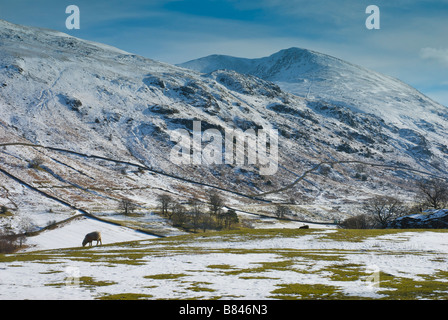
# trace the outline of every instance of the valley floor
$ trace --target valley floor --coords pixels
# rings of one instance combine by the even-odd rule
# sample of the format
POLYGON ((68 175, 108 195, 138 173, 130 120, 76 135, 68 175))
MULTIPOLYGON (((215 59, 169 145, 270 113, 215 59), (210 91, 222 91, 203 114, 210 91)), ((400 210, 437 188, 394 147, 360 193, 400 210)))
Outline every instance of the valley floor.
POLYGON ((69 248, 0 255, 0 299, 246 299, 448 299, 448 232, 444 230, 352 230, 327 229, 244 229, 235 231, 193 234, 112 244, 89 248, 69 248))

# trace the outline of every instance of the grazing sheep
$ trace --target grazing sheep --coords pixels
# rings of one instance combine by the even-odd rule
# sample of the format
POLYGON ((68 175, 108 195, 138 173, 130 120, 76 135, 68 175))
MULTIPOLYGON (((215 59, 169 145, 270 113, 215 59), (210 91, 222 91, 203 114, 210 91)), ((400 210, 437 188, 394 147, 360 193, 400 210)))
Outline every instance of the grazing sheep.
POLYGON ((102 246, 101 233, 98 231, 93 231, 95 232, 88 233, 85 237, 82 243, 83 248, 88 242, 92 247, 92 241, 97 241, 96 245, 98 245, 98 243, 101 243, 102 246))

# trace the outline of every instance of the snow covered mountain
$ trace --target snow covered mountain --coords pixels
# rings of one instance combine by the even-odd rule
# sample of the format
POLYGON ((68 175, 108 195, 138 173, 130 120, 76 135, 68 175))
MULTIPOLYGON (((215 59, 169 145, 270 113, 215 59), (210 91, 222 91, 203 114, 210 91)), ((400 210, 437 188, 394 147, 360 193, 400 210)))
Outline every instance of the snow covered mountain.
MULTIPOLYGON (((219 55, 212 55, 178 65, 198 72, 209 73, 219 70, 231 70, 244 74, 255 76, 278 85, 282 90, 304 98, 308 107, 315 113, 338 120, 357 130, 355 141, 358 137, 360 127, 368 130, 370 123, 377 121, 379 130, 377 134, 370 130, 369 140, 362 137, 367 144, 378 145, 378 138, 388 140, 387 144, 395 149, 412 155, 419 163, 427 168, 423 163, 435 165, 438 169, 446 168, 447 135, 448 108, 432 100, 415 89, 399 80, 325 54, 298 48, 289 48, 263 58, 251 59, 219 55), (371 121, 365 121, 367 116, 371 121)), ((383 148, 383 154, 386 158, 387 148, 383 148)))
MULTIPOLYGON (((290 202, 296 218, 318 221, 335 219, 351 211, 350 206, 374 194, 396 194, 406 199, 412 199, 412 179, 427 174, 446 175, 448 168, 448 110, 401 82, 327 56, 304 50, 289 49, 264 59, 252 60, 215 56, 186 64, 181 67, 162 63, 101 44, 83 40, 55 31, 16 25, 0 20, 0 205, 32 219, 32 225, 43 226, 50 219, 61 219, 83 210, 98 215, 113 214, 121 198, 129 198, 136 202, 140 211, 151 212, 157 204, 157 194, 167 193, 184 202, 194 196, 203 199, 213 189, 223 193, 229 206, 253 213, 272 213, 271 202, 290 202), (260 175, 260 165, 211 164, 205 157, 201 163, 177 164, 169 157, 176 143, 170 137, 175 129, 193 130, 193 120, 201 121, 201 130, 216 129, 222 133, 236 129, 278 129, 278 171, 273 175, 260 175), (351 163, 336 163, 339 161, 356 161, 351 163)), ((164 222, 154 216, 146 222, 145 228, 156 229, 164 222)))
POLYGON ((208 73, 222 69, 233 70, 240 73, 253 75, 262 79, 276 83, 284 90, 311 100, 324 101, 333 105, 349 107, 352 111, 373 114, 380 117, 390 123, 400 126, 405 125, 417 130, 427 122, 446 130, 447 108, 433 101, 413 88, 399 80, 347 62, 331 56, 309 50, 296 48, 289 48, 263 58, 251 59, 219 55, 213 55, 184 63, 180 66, 201 72, 208 73))

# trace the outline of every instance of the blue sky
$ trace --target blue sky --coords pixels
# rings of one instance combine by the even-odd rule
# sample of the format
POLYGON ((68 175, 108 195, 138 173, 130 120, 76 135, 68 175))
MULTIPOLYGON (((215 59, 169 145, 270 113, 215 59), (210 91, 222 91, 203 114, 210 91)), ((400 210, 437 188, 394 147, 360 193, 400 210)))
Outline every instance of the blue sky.
POLYGON ((148 0, 127 1, 109 0, 43 0, 39 1, 19 0, 1 0, 0 5, 0 18, 14 23, 56 29, 81 38, 109 44, 130 52, 167 63, 179 63, 215 53, 251 58, 266 56, 285 48, 298 47, 310 49, 331 55, 398 78, 438 101, 448 106, 448 0, 305 0, 148 0), (381 30, 369 30, 365 27, 366 7, 373 4, 380 8, 381 30), (65 8, 72 4, 79 6, 81 27, 78 31, 65 28, 66 13, 65 8))

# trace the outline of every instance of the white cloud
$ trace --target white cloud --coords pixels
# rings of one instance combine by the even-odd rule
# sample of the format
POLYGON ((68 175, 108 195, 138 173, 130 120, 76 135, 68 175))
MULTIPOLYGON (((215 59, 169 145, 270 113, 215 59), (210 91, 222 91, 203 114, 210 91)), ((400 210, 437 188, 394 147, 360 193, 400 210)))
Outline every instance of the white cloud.
POLYGON ((428 47, 420 49, 420 54, 421 58, 429 60, 434 60, 446 66, 448 66, 448 48, 446 49, 440 49, 428 47))

